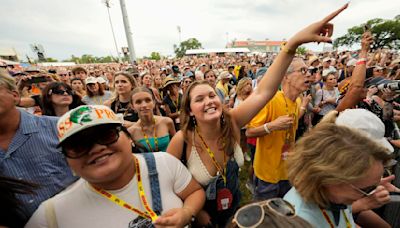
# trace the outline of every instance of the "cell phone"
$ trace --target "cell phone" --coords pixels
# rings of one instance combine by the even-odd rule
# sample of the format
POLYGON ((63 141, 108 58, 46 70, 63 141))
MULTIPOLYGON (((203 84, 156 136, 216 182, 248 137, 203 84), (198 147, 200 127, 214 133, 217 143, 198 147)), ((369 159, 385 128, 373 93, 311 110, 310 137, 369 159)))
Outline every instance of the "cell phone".
POLYGON ((40 76, 36 77, 32 77, 32 78, 27 81, 32 84, 34 83, 47 82, 47 78, 43 76, 40 76))
POLYGON ((364 28, 364 32, 370 31, 370 26, 367 24, 365 24, 363 28, 364 28))

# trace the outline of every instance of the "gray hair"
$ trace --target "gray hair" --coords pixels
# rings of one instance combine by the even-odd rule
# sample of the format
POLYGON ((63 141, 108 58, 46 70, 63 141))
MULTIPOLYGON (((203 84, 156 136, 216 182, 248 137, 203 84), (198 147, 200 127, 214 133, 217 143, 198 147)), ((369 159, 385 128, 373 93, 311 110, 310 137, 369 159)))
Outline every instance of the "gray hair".
POLYGON ((295 70, 295 63, 303 59, 296 57, 295 56, 287 69, 286 74, 287 75, 294 72, 295 70))
POLYGON ((7 70, 0 69, 0 86, 4 87, 9 90, 11 91, 15 91, 17 90, 16 86, 16 82, 14 78, 10 76, 10 75, 7 70))

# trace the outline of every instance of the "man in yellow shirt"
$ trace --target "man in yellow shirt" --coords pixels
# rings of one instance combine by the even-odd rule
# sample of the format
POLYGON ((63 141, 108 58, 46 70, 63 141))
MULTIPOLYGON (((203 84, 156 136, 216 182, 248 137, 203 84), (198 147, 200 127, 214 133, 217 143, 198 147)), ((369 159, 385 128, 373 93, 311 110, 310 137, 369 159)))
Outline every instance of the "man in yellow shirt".
POLYGON ((258 137, 256 147, 256 151, 254 161, 254 199, 261 200, 277 197, 283 197, 290 187, 287 176, 286 164, 286 160, 290 146, 295 142, 295 135, 299 118, 304 114, 305 108, 311 98, 308 97, 302 101, 299 96, 308 89, 310 85, 308 69, 303 60, 297 58, 292 61, 282 82, 282 91, 278 91, 272 99, 253 119, 249 124, 246 133, 247 137, 258 137))

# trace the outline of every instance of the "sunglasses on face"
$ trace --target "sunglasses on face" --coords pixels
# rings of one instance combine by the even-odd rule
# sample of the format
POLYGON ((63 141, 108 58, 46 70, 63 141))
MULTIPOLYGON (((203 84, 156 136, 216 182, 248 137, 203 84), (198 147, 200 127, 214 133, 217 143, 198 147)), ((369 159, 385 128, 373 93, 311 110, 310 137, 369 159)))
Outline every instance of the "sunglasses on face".
POLYGON ((369 186, 364 188, 359 188, 355 186, 352 184, 350 184, 351 187, 356 190, 360 193, 367 197, 370 196, 375 193, 375 191, 378 186, 376 185, 369 186))
POLYGON ((275 198, 268 200, 250 204, 243 207, 238 210, 235 214, 232 223, 234 223, 240 228, 255 228, 262 224, 264 220, 265 216, 265 209, 270 211, 281 216, 290 217, 295 216, 295 210, 293 206, 289 203, 281 198, 275 198))
POLYGON ((118 141, 122 127, 120 126, 115 126, 105 125, 98 127, 90 128, 84 131, 73 136, 65 141, 62 145, 63 150, 62 151, 65 157, 73 159, 77 159, 87 155, 94 145, 96 144, 108 146, 118 141))
POLYGON ((68 95, 72 95, 73 91, 72 93, 72 90, 55 89, 54 89, 50 91, 50 94, 63 95, 66 93, 68 95))

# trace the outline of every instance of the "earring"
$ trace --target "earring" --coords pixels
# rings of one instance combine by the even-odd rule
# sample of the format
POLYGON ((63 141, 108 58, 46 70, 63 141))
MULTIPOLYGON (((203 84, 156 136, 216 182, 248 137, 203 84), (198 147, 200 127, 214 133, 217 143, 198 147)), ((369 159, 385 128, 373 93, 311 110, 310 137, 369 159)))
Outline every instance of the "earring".
POLYGON ((221 126, 224 126, 225 124, 225 120, 224 115, 222 112, 220 119, 221 126))
POLYGON ((196 128, 197 124, 195 116, 191 116, 192 121, 193 125, 194 128, 195 126, 196 128))

